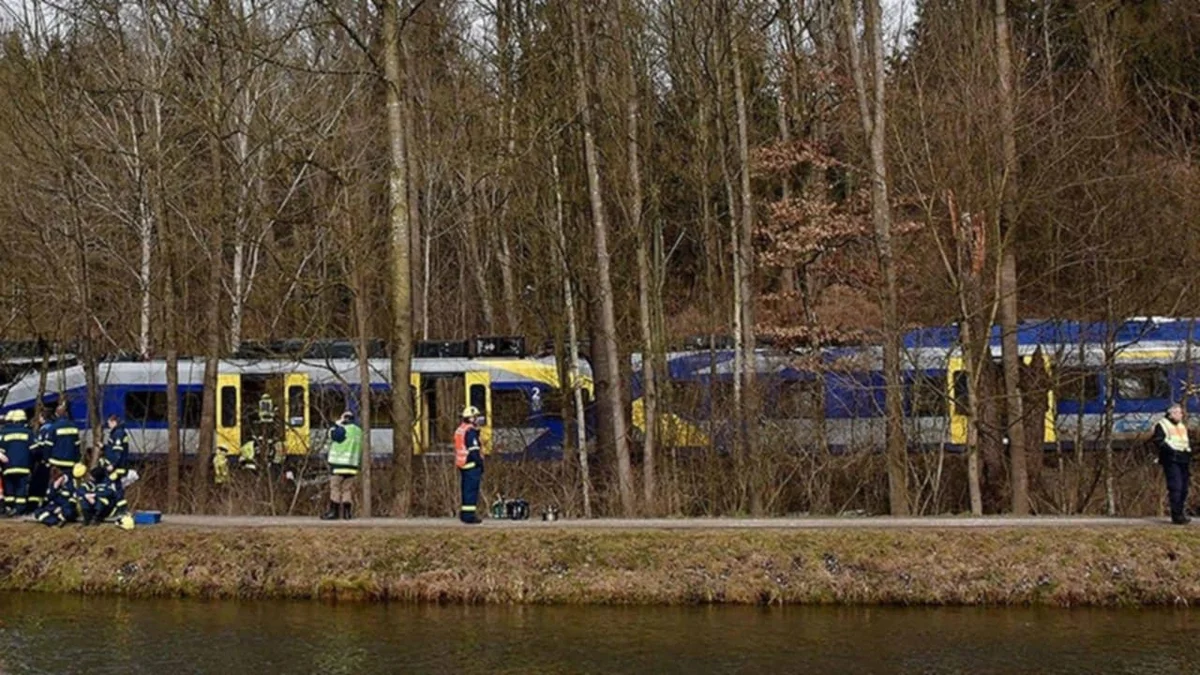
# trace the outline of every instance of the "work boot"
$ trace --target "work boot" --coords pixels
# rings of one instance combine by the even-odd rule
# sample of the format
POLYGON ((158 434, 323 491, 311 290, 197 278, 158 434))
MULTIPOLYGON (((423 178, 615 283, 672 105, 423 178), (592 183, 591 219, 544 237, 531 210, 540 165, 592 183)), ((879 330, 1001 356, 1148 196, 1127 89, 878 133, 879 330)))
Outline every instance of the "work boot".
POLYGON ((352 503, 343 503, 341 506, 341 516, 343 520, 351 520, 353 516, 352 515, 352 503))
POLYGON ((1191 522, 1191 518, 1186 515, 1181 514, 1179 515, 1173 515, 1171 519, 1171 523, 1178 525, 1185 525, 1191 522))
POLYGON ((329 504, 329 508, 325 513, 320 516, 320 519, 325 520, 336 520, 339 516, 339 506, 336 502, 330 501, 329 504))

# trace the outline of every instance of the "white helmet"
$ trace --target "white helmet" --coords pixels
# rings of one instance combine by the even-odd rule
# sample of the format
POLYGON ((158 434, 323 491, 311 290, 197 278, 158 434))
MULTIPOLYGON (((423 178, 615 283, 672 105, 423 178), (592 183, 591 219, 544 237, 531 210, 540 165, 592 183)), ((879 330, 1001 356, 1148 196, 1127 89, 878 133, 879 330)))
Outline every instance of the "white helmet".
POLYGON ((480 416, 481 413, 478 408, 472 406, 468 406, 463 409, 461 417, 464 418, 470 418, 472 419, 480 416))

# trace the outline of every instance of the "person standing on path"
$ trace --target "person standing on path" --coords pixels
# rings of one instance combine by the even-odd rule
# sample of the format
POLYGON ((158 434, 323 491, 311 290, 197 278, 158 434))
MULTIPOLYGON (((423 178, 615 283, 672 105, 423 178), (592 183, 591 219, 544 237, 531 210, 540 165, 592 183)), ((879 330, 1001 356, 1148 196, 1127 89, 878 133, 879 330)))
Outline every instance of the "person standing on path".
POLYGON ((1181 525, 1191 522, 1185 510, 1187 501, 1192 455, 1182 406, 1174 403, 1166 410, 1166 416, 1155 425, 1152 439, 1158 451, 1158 459, 1163 468, 1168 493, 1172 523, 1181 525))
POLYGON ((324 520, 336 520, 339 516, 346 521, 352 519, 352 501, 355 483, 361 462, 362 430, 354 421, 352 412, 346 410, 330 433, 331 443, 327 460, 331 469, 329 510, 320 517, 324 520))
POLYGON ((455 464, 460 474, 461 502, 459 517, 464 524, 481 524, 478 514, 478 499, 483 471, 483 462, 482 458, 479 427, 482 419, 480 411, 475 406, 467 406, 462 413, 462 420, 454 435, 455 453, 455 464))

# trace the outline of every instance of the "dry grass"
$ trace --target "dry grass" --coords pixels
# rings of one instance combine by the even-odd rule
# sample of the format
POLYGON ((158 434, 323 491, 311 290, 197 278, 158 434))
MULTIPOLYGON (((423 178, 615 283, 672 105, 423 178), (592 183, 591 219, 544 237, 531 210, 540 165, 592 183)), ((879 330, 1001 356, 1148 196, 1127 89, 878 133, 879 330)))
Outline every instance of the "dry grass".
POLYGON ((579 532, 555 529, 512 531, 465 529, 417 531, 298 529, 195 530, 164 527, 124 531, 72 528, 51 530, 26 524, 8 524, 0 538, 0 590, 217 598, 276 598, 467 603, 742 604, 895 604, 1107 606, 1192 604, 1200 601, 1200 529, 1146 528, 1123 530, 944 530, 579 532))

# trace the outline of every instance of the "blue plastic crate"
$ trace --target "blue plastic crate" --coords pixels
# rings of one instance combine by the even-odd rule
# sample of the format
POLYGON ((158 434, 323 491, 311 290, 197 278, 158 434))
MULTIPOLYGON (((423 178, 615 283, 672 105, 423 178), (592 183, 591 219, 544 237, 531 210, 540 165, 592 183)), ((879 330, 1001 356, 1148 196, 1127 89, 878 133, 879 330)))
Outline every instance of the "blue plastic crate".
POLYGON ((133 515, 135 524, 138 525, 144 525, 157 524, 161 522, 161 511, 135 511, 133 515))

